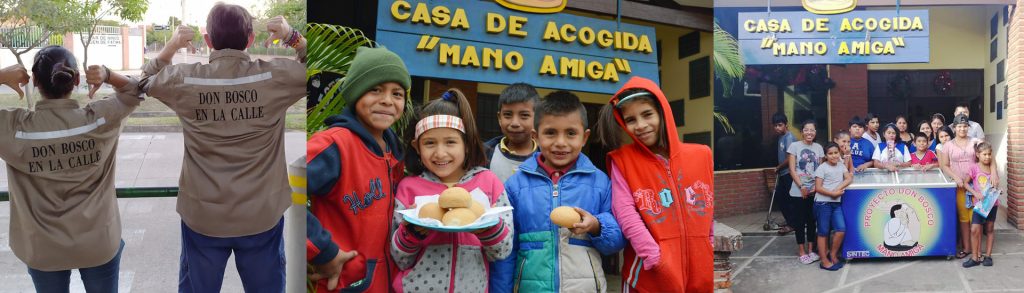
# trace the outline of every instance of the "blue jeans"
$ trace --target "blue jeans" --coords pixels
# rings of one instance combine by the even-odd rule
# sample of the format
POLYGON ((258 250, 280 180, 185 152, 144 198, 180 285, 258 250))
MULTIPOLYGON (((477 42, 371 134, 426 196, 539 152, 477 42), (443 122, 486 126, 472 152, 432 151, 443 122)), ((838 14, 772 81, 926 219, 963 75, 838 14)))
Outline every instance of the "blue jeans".
POLYGON ((814 202, 814 211, 817 222, 817 232, 818 236, 826 237, 830 235, 830 229, 836 232, 845 232, 845 221, 840 202, 814 202))
MULTIPOLYGON (((119 250, 111 260, 105 264, 99 266, 87 268, 79 268, 79 270, 86 292, 100 292, 105 293, 118 291, 118 278, 120 259, 125 243, 121 239, 119 250)), ((36 292, 44 293, 57 292, 69 292, 71 270, 55 271, 49 272, 28 268, 29 275, 31 276, 36 292)))
POLYGON ((285 261, 283 241, 283 216, 276 226, 267 231, 247 236, 221 238, 202 235, 192 230, 182 221, 182 249, 179 276, 179 292, 220 292, 228 259, 233 252, 235 256, 235 263, 245 292, 284 292, 285 274, 285 261))

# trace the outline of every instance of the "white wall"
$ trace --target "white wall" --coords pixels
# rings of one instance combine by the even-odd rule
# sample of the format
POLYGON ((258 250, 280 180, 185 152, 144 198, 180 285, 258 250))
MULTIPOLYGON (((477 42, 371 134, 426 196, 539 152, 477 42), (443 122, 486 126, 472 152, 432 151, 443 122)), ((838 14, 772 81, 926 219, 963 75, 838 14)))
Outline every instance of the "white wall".
MULTIPOLYGON (((119 70, 126 69, 133 70, 140 69, 144 64, 144 36, 129 36, 127 42, 123 42, 121 34, 109 35, 101 35, 97 34, 94 37, 89 48, 89 63, 105 65, 113 70, 119 70), (127 68, 123 67, 123 51, 122 46, 126 44, 129 46, 129 60, 127 68)), ((80 67, 84 59, 84 47, 81 42, 79 34, 72 34, 72 38, 64 38, 65 44, 70 44, 74 48, 73 52, 78 60, 80 67)), ((17 64, 17 61, 12 53, 6 48, 0 48, 0 68, 12 65, 17 64)), ((39 51, 39 47, 21 55, 23 62, 30 71, 35 53, 39 51)))

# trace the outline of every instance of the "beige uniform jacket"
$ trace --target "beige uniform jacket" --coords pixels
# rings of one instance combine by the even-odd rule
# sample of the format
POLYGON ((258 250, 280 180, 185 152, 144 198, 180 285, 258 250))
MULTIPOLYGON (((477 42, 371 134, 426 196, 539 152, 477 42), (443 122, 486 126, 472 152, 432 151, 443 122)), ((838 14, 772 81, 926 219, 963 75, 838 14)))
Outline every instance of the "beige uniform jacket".
POLYGON ((113 96, 89 103, 82 109, 74 99, 44 99, 38 102, 35 111, 24 109, 0 109, 0 157, 6 162, 11 206, 10 233, 10 246, 16 256, 32 268, 44 271, 54 271, 97 266, 110 262, 118 250, 121 237, 121 226, 114 184, 116 150, 123 120, 139 105, 140 99, 137 84, 133 82, 113 96))
POLYGON ((266 231, 274 227, 290 204, 290 188, 288 184, 284 148, 285 110, 306 95, 304 64, 289 59, 276 59, 269 61, 253 60, 243 51, 225 49, 215 51, 210 55, 209 64, 184 64, 168 65, 156 59, 151 60, 144 67, 144 77, 140 84, 142 90, 167 105, 178 115, 183 127, 185 147, 177 205, 177 210, 186 225, 200 234, 215 237, 234 237, 252 235, 266 231))

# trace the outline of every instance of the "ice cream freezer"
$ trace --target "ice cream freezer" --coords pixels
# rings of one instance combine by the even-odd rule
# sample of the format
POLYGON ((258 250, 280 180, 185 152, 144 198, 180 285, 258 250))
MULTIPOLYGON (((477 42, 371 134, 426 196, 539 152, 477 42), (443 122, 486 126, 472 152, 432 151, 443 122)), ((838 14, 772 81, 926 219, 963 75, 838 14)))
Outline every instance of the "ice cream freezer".
POLYGON ((891 172, 887 170, 871 169, 854 174, 853 182, 842 197, 842 206, 847 230, 842 250, 847 259, 860 258, 912 257, 921 256, 953 256, 956 252, 956 241, 957 217, 955 206, 957 202, 956 197, 956 184, 936 169, 924 171, 907 169, 891 172))

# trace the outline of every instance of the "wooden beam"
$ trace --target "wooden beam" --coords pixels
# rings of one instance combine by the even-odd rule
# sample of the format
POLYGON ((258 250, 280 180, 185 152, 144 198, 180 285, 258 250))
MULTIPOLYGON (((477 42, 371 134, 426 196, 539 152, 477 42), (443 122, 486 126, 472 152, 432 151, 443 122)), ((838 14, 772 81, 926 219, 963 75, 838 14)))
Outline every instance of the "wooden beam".
MULTIPOLYGON (((902 0, 900 6, 930 6, 953 5, 1010 5, 1014 4, 1014 0, 902 0)), ((735 0, 715 0, 714 4, 716 8, 727 7, 763 7, 767 5, 767 1, 735 0)), ((857 7, 876 6, 895 6, 895 1, 891 0, 857 0, 857 7)), ((775 0, 771 2, 773 7, 802 6, 801 0, 775 0)))
MULTIPOLYGON (((622 1, 622 5, 623 17, 669 25, 678 26, 709 32, 713 30, 713 16, 708 8, 707 12, 697 11, 678 10, 649 5, 630 1, 622 1)), ((577 10, 612 15, 616 15, 616 0, 573 0, 568 2, 567 7, 577 10)))

